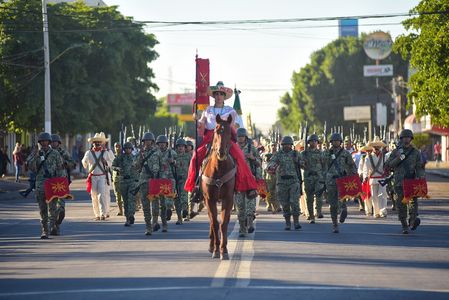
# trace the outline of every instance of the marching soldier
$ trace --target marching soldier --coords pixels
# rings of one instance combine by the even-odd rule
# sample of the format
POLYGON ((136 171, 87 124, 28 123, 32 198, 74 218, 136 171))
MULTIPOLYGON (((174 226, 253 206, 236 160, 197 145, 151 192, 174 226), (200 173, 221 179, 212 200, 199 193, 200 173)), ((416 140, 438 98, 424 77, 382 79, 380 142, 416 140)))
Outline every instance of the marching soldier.
POLYGON ((149 186, 149 180, 154 179, 159 177, 160 165, 160 153, 159 149, 155 144, 155 139, 153 133, 149 132, 145 132, 143 136, 142 141, 144 147, 137 159, 136 164, 138 170, 140 170, 140 178, 139 182, 141 199, 146 227, 145 235, 152 235, 153 230, 152 223, 152 217, 156 218, 157 221, 157 216, 152 215, 152 204, 147 198, 149 186))
POLYGON ((330 138, 331 146, 329 150, 325 154, 325 167, 327 171, 326 176, 326 185, 328 196, 328 201, 330 205, 330 209, 333 226, 333 233, 339 233, 337 218, 339 208, 341 208, 340 223, 344 223, 347 216, 346 200, 339 201, 338 190, 337 191, 336 179, 342 177, 354 174, 356 174, 355 164, 350 153, 341 147, 342 143, 342 136, 338 133, 333 133, 330 138))
MULTIPOLYGON (((66 150, 61 147, 61 140, 60 136, 56 134, 52 134, 51 137, 52 138, 51 145, 52 149, 56 150, 61 156, 63 161, 64 167, 63 171, 69 182, 69 184, 71 183, 70 172, 74 169, 76 164, 72 157, 66 150)), ((55 226, 57 230, 57 235, 59 235, 60 226, 62 222, 65 217, 65 200, 58 198, 57 203, 56 215, 57 215, 55 226)))
POLYGON ((119 180, 120 191, 123 198, 124 206, 124 212, 126 219, 124 226, 129 226, 133 224, 135 220, 134 216, 135 212, 135 196, 132 192, 138 180, 138 173, 134 163, 134 157, 132 154, 133 146, 131 142, 126 142, 123 147, 125 152, 116 157, 112 163, 112 169, 117 172, 118 172, 119 180))
MULTIPOLYGON (((176 166, 175 162, 176 156, 176 152, 168 148, 168 138, 164 135, 159 135, 156 140, 156 144, 157 144, 159 148, 161 153, 160 168, 160 178, 164 178, 171 179, 173 188, 177 189, 176 184, 176 166)), ((162 232, 167 232, 167 221, 171 220, 173 204, 173 199, 166 197, 161 196, 153 201, 153 219, 154 227, 158 228, 158 222, 157 224, 159 209, 159 205, 160 207, 161 218, 162 224, 162 232)), ((152 229, 156 232, 155 228, 152 229)))
POLYGON ((324 167, 323 154, 317 147, 319 138, 316 134, 312 134, 307 138, 308 148, 301 152, 301 165, 304 170, 304 187, 306 195, 306 200, 309 218, 311 224, 315 224, 315 215, 319 218, 323 218, 322 211, 322 196, 324 184, 324 167), (314 211, 314 197, 316 197, 315 203, 316 214, 314 211))
POLYGON ((44 183, 47 178, 60 177, 64 176, 63 168, 64 169, 63 160, 60 154, 49 146, 52 140, 50 133, 43 132, 38 135, 38 142, 41 146, 39 150, 31 154, 31 156, 27 159, 30 170, 36 173, 35 190, 36 199, 39 206, 41 221, 41 239, 48 239, 49 231, 49 226, 52 235, 57 235, 58 231, 56 225, 56 209, 57 205, 55 201, 51 201, 48 205, 45 199, 44 183))
POLYGON ((291 230, 291 217, 293 214, 294 228, 297 230, 301 228, 299 221, 299 198, 301 194, 301 185, 302 179, 300 169, 300 158, 298 152, 292 149, 293 145, 293 139, 289 136, 284 136, 281 141, 282 150, 274 154, 267 166, 267 171, 274 173, 276 173, 276 185, 277 197, 281 204, 285 221, 285 230, 291 230))
POLYGON ((181 138, 176 140, 176 151, 177 155, 176 159, 177 191, 177 197, 175 201, 175 206, 178 219, 176 224, 181 226, 183 218, 188 218, 188 196, 187 192, 183 188, 186 181, 190 162, 192 156, 187 150, 187 142, 181 138))
MULTIPOLYGON (((282 211, 282 210, 276 196, 276 176, 266 171, 265 164, 264 170, 264 179, 267 184, 268 194, 266 198, 267 206, 267 211, 274 213, 282 211)), ((263 159, 264 163, 268 164, 273 155, 277 152, 277 144, 273 142, 270 143, 270 148, 269 152, 268 152, 263 155, 263 159)))
MULTIPOLYGON (((253 224, 255 216, 256 206, 256 198, 249 199, 245 194, 247 193, 237 192, 234 197, 240 226, 239 233, 240 237, 244 237, 246 233, 250 233, 254 232, 254 226, 253 224)), ((247 163, 253 175, 256 179, 260 179, 262 177, 261 172, 261 159, 259 154, 256 148, 248 138, 246 129, 242 127, 237 129, 237 141, 238 145, 244 154, 246 163, 247 163)))
MULTIPOLYGON (((117 204, 118 210, 117 216, 123 216, 123 202, 122 197, 120 191, 120 187, 119 176, 118 172, 113 170, 112 176, 114 192, 117 204)), ((115 143, 114 146, 115 153, 115 157, 119 156, 122 152, 121 146, 119 143, 115 143)))
POLYGON ((394 173, 394 190, 397 197, 397 202, 396 202, 399 220, 402 226, 402 234, 408 234, 408 229, 415 230, 420 224, 420 218, 418 218, 418 198, 412 198, 408 204, 402 203, 403 197, 403 180, 408 179, 423 178, 425 174, 423 169, 419 150, 410 143, 413 139, 413 132, 408 129, 404 129, 400 134, 400 143, 396 149, 392 151, 389 157, 385 163, 394 173), (409 222, 407 225, 407 209, 409 216, 409 222))

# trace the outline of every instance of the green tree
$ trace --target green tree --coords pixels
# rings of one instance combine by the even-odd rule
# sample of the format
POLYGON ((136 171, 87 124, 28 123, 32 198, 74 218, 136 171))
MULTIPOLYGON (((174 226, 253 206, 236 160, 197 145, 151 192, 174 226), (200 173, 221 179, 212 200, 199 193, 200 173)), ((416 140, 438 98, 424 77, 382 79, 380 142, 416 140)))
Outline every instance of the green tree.
MULTIPOLYGON (((52 131, 62 133, 80 133, 98 131, 117 133, 121 123, 138 125, 143 124, 156 110, 156 100, 151 91, 158 88, 153 82, 154 74, 148 65, 159 56, 154 50, 157 41, 153 35, 144 33, 143 27, 120 14, 115 6, 105 7, 89 7, 79 1, 73 4, 62 3, 48 6, 51 76, 52 131)), ((5 105, 0 106, 0 125, 13 130, 23 129, 25 130, 42 129, 44 116, 44 84, 41 0, 12 0, 3 4, 0 10, 0 102, 5 105)))
POLYGON ((408 82, 410 90, 409 94, 416 105, 416 111, 418 115, 430 115, 433 123, 443 126, 449 126, 449 16, 449 1, 445 0, 423 0, 410 12, 420 14, 403 22, 406 29, 414 32, 407 35, 402 35, 395 41, 394 50, 402 54, 403 57, 410 59, 410 64, 416 71, 411 77, 408 82))
MULTIPOLYGON (((321 127, 326 120, 328 126, 343 125, 343 106, 362 105, 356 101, 360 96, 382 94, 385 98, 385 90, 387 90, 386 97, 390 98, 389 91, 391 78, 384 77, 378 78, 381 89, 376 90, 375 78, 369 77, 363 77, 363 65, 374 64, 374 61, 368 58, 363 49, 364 34, 360 38, 348 37, 335 40, 312 54, 310 63, 292 75, 292 92, 283 96, 280 101, 284 105, 278 112, 278 116, 284 128, 292 132, 298 132, 299 125, 307 121, 310 126, 321 127)), ((398 55, 393 54, 381 62, 385 64, 393 64, 395 76, 400 75, 405 76, 407 72, 407 63, 398 55)))

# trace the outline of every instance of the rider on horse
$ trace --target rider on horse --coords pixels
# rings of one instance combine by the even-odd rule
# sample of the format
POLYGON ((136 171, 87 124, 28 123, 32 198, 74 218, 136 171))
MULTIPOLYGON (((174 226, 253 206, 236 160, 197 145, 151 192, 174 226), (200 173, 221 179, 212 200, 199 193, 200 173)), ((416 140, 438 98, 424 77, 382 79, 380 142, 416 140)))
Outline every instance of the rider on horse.
MULTIPOLYGON (((236 143, 236 135, 235 131, 237 116, 237 112, 230 106, 224 105, 224 101, 230 98, 233 93, 232 89, 224 86, 223 82, 219 81, 216 86, 211 86, 208 92, 209 96, 214 97, 216 103, 212 106, 208 106, 203 112, 198 121, 198 133, 204 137, 197 150, 198 163, 200 167, 208 151, 207 145, 211 143, 213 138, 214 130, 216 126, 216 116, 219 115, 222 119, 226 119, 230 114, 232 117, 233 132, 232 141, 232 145, 229 152, 237 165, 237 170, 235 188, 237 192, 246 192, 249 198, 253 198, 257 196, 256 190, 257 186, 256 180, 247 164, 243 153, 236 143)), ((196 182, 196 155, 195 151, 189 167, 188 177, 184 189, 190 192, 195 188, 196 182)), ((238 127, 243 127, 243 124, 238 124, 238 127)))

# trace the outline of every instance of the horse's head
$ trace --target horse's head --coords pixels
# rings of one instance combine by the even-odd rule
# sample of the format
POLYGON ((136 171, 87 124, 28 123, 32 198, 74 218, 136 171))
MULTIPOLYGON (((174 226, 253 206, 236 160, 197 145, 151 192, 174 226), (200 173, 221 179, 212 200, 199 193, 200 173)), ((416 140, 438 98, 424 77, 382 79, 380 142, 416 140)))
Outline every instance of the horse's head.
POLYGON ((219 161, 225 161, 227 158, 231 144, 231 129, 232 117, 230 114, 226 120, 221 119, 220 115, 217 114, 216 119, 216 127, 214 133, 213 150, 217 156, 219 161))

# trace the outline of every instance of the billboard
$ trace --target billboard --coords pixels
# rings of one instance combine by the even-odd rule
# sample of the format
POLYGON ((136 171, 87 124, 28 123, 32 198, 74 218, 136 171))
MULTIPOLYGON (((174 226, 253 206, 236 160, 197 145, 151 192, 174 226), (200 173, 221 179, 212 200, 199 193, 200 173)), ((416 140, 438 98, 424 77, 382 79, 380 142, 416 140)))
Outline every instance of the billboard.
POLYGON ((371 118, 371 107, 369 106, 352 106, 350 107, 344 107, 344 120, 347 121, 353 121, 370 120, 371 118))
POLYGON ((182 94, 168 94, 167 97, 167 104, 170 106, 174 106, 172 105, 179 106, 192 106, 195 100, 195 93, 184 93, 182 94))
POLYGON ((381 31, 377 31, 366 36, 363 46, 366 53, 368 57, 372 59, 377 60, 385 59, 391 53, 393 41, 392 40, 390 34, 381 31))
POLYGON ((349 36, 358 37, 358 19, 341 19, 343 20, 339 20, 339 37, 345 37, 349 36))
POLYGON ((392 63, 387 65, 364 65, 363 69, 364 75, 364 77, 381 76, 393 76, 393 67, 392 63))

